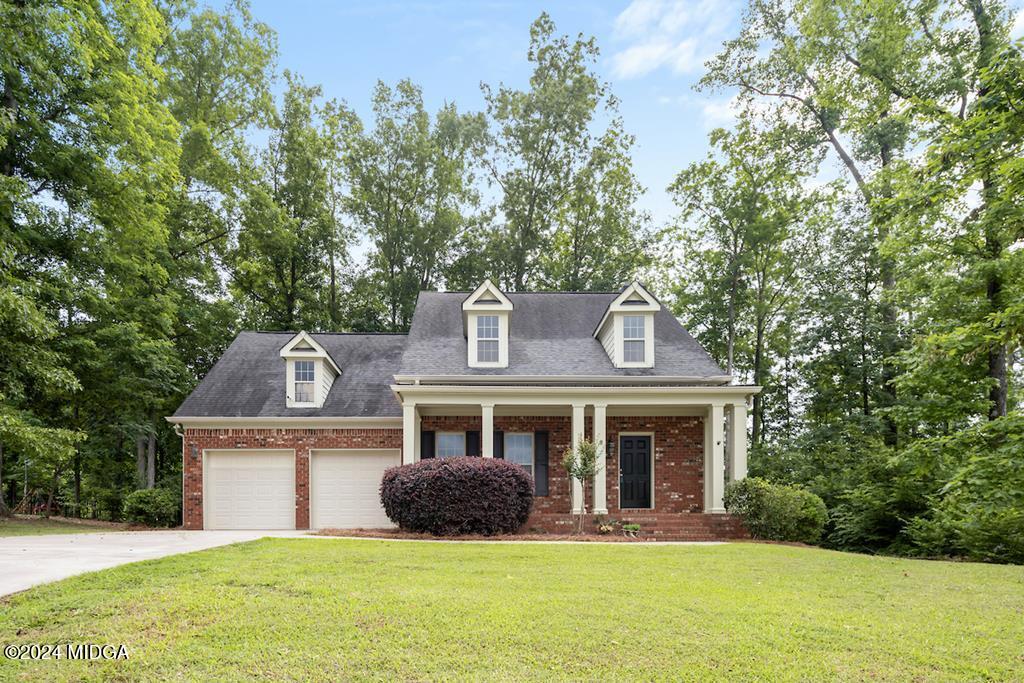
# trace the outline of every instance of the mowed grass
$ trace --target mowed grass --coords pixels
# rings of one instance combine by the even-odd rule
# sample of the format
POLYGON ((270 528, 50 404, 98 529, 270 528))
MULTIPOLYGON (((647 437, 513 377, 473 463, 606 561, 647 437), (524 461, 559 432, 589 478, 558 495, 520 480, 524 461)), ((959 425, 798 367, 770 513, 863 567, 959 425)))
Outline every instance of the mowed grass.
POLYGON ((112 530, 108 528, 56 521, 40 517, 41 518, 0 518, 0 537, 59 534, 92 533, 112 530))
POLYGON ((754 680, 1022 680, 1024 675, 1024 567, 892 559, 762 544, 703 546, 574 545, 395 542, 325 539, 269 539, 120 567, 47 585, 0 601, 0 641, 20 643, 84 642, 127 645, 130 660, 107 662, 17 662, 0 659, 0 680, 234 680, 252 678, 276 680, 423 679, 754 680))

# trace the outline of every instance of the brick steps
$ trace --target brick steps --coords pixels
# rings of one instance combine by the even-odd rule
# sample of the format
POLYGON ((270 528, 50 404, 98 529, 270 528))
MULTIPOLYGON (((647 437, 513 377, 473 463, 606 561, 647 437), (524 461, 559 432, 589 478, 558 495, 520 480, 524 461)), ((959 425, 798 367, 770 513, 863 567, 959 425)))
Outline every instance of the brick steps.
MULTIPOLYGON (((685 541, 709 541, 750 538, 739 519, 730 515, 694 513, 655 513, 635 515, 611 515, 598 518, 588 513, 583 525, 586 534, 596 533, 596 521, 610 519, 623 523, 637 523, 641 528, 637 538, 644 540, 685 541)), ((567 514, 535 513, 528 522, 527 528, 538 529, 551 533, 573 533, 577 527, 578 521, 575 516, 567 514)))

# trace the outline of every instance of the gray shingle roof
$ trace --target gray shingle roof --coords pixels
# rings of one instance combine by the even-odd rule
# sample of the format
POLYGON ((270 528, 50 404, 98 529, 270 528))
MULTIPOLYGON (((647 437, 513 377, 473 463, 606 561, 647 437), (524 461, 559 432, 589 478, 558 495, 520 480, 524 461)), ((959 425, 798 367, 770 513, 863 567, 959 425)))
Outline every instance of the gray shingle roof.
POLYGON ((615 369, 593 331, 618 293, 512 293, 507 295, 515 307, 511 314, 508 368, 468 368, 461 308, 466 292, 421 292, 409 335, 311 334, 342 370, 322 408, 286 408, 285 363, 278 353, 296 332, 241 332, 198 386, 176 411, 174 417, 400 417, 401 409, 389 387, 395 375, 444 376, 522 376, 575 377, 717 377, 726 374, 663 305, 655 315, 655 368, 615 369))
POLYGON ((468 368, 461 306, 466 297, 464 292, 420 292, 400 370, 395 374, 430 376, 464 375, 481 376, 625 376, 649 377, 670 376, 703 377, 721 376, 726 374, 709 355, 664 306, 655 315, 655 368, 616 369, 593 333, 609 305, 619 293, 507 293, 515 308, 511 313, 509 333, 509 368, 468 368))
POLYGON ((297 417, 316 416, 339 417, 392 417, 401 415, 401 408, 389 387, 399 363, 406 339, 405 335, 311 334, 344 372, 335 381, 322 408, 285 408, 285 361, 279 355, 280 349, 297 333, 291 332, 241 332, 191 395, 180 406, 173 417, 297 417))

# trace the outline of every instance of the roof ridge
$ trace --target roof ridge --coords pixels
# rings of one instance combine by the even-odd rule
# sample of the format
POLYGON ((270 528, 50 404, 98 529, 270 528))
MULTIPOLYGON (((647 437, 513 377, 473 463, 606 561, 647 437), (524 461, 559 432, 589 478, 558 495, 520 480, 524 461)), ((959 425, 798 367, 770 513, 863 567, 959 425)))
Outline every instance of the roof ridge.
MULTIPOLYGON (((601 295, 606 295, 619 294, 621 291, 595 291, 572 290, 568 291, 536 291, 502 292, 508 296, 519 295, 574 295, 578 294, 601 295)), ((420 290, 419 294, 471 294, 473 291, 457 290, 437 291, 433 290, 420 290)))
MULTIPOLYGON (((307 331, 308 334, 315 335, 357 336, 408 336, 408 333, 388 332, 339 332, 317 331, 307 331)), ((296 335, 301 331, 297 330, 293 331, 289 330, 261 330, 243 329, 238 333, 294 335, 296 335)))

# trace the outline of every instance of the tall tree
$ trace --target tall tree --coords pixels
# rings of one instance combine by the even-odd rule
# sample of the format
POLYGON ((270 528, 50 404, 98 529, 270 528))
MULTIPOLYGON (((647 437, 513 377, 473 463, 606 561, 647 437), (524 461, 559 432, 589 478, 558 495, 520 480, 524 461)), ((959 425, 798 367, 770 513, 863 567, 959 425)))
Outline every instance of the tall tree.
MULTIPOLYGON (((805 137, 782 125, 760 132, 749 121, 741 121, 735 132, 718 129, 710 135, 715 152, 681 172, 669 189, 682 211, 683 225, 676 231, 685 261, 682 268, 688 275, 676 286, 676 308, 714 355, 723 360, 729 373, 748 374, 755 384, 765 384, 779 359, 772 356, 776 334, 788 331, 781 324, 798 299, 798 278, 809 247, 815 241, 811 233, 813 209, 824 198, 803 189, 816 149, 805 144, 805 137)), ((760 443, 763 429, 765 392, 755 397, 752 413, 754 446, 760 443)))
POLYGON ((617 101, 592 69, 599 53, 594 38, 557 36, 552 19, 545 12, 531 26, 528 59, 534 65, 529 89, 482 86, 493 125, 491 151, 484 159, 491 179, 500 189, 496 230, 487 236, 485 257, 492 276, 514 292, 539 284, 552 287, 607 287, 606 281, 634 271, 645 263, 641 236, 632 234, 643 220, 632 204, 641 190, 631 172, 628 155, 633 139, 623 133, 617 114, 617 101), (612 120, 604 133, 594 132, 603 115, 612 120), (608 247, 607 261, 597 258, 592 248, 608 247))
POLYGON ((279 119, 275 122, 267 149, 262 154, 259 180, 250 187, 242 206, 241 229, 237 242, 226 259, 231 271, 231 287, 247 324, 264 329, 320 329, 329 319, 325 287, 328 269, 328 255, 334 240, 334 226, 331 214, 327 168, 330 146, 325 144, 322 122, 318 120, 316 101, 321 92, 319 87, 306 86, 298 77, 285 72, 288 85, 279 119))
POLYGON ((386 316, 382 327, 390 332, 408 329, 418 291, 435 288, 441 279, 454 240, 465 230, 478 197, 472 174, 475 156, 485 129, 481 114, 460 114, 454 105, 444 105, 432 121, 424 106, 420 89, 409 81, 402 81, 393 89, 379 82, 373 94, 374 129, 353 135, 352 146, 345 156, 346 179, 350 192, 345 204, 357 227, 366 233, 371 243, 368 275, 383 300, 386 316))

